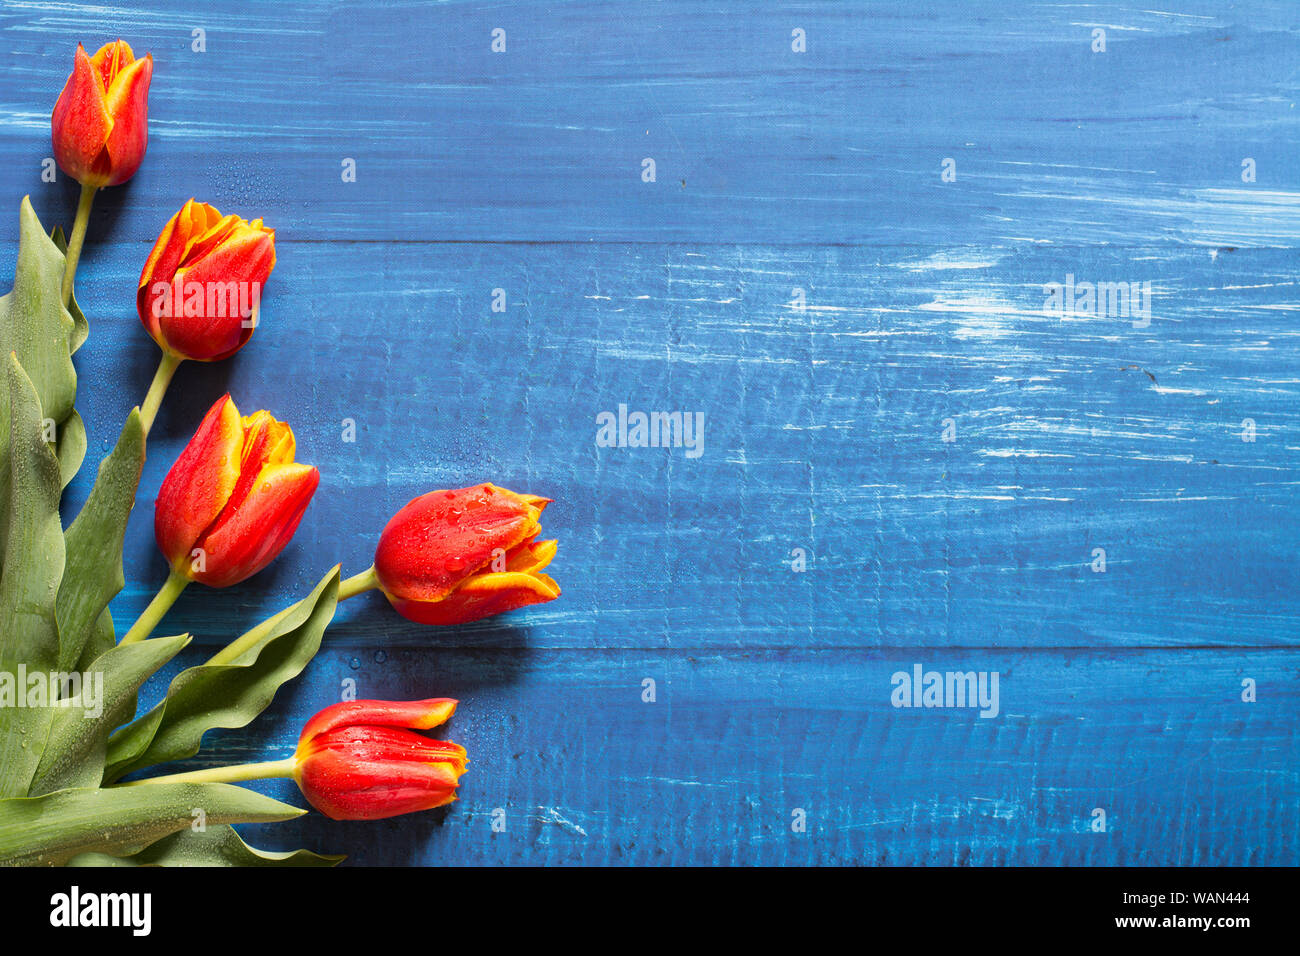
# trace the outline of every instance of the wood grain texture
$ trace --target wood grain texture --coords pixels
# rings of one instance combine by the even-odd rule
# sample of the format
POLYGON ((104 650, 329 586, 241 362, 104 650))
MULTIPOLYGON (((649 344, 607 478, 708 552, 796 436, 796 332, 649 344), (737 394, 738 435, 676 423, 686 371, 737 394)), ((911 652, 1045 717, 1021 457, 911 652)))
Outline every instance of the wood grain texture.
MULTIPOLYGON (((374 864, 1291 864, 1299 860, 1300 587, 1293 549, 1300 451, 1296 265, 1299 13, 1293 4, 1064 4, 384 3, 0 5, 2 205, 30 192, 43 221, 70 220, 75 187, 40 182, 51 107, 79 39, 92 48, 119 34, 156 57, 149 157, 135 181, 98 199, 77 290, 93 329, 77 359, 91 454, 105 452, 151 377, 157 353, 133 314, 138 269, 161 224, 190 194, 276 227, 279 258, 257 335, 232 362, 181 368, 152 437, 115 617, 129 622, 163 579, 149 514, 160 480, 204 409, 226 388, 245 411, 265 406, 295 426, 300 458, 320 466, 324 482, 291 548, 265 573, 226 594, 186 593, 163 627, 198 635, 181 667, 310 587, 334 561, 361 570, 388 515, 420 491, 486 480, 556 498, 544 527, 561 542, 556 603, 438 633, 400 621, 373 595, 344 606, 319 658, 253 727, 216 736, 204 762, 285 756, 302 721, 354 678, 363 696, 455 695, 464 701, 449 734, 471 752, 462 800, 448 811, 365 826, 307 818, 248 834, 267 847, 308 846, 374 864), (1001 672, 1001 715, 892 708, 890 675, 912 666, 1001 672), (597 447, 596 415, 628 408, 705 413, 704 451, 597 447), (1151 282, 1151 322, 1045 312, 1045 283, 1151 282), (507 29, 507 53, 489 52, 492 28, 507 29), (791 52, 792 28, 807 30, 808 52, 791 52), (1240 701, 1242 679, 1258 682, 1258 703, 1240 701), (1096 807, 1107 810, 1108 833, 1088 830, 1096 807), (656 158, 657 182, 640 181, 642 158, 656 158), (357 160, 357 183, 340 181, 342 159, 357 160), (207 53, 190 52, 193 28, 206 29, 207 53), (1095 26, 1107 29, 1107 52, 1090 51, 1095 26), (808 811, 807 833, 790 832, 795 808, 808 811), (956 159, 957 181, 940 181, 943 158, 956 159)), ((0 273, 12 268, 17 232, 0 232, 0 273)), ((89 466, 68 490, 68 515, 89 491, 89 466)))

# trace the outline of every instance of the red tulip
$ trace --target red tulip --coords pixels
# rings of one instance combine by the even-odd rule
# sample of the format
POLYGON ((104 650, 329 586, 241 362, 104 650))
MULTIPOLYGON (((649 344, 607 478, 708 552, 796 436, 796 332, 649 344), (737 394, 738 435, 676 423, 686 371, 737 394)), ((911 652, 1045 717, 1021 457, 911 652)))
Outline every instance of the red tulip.
POLYGON ((416 622, 439 625, 463 623, 556 598, 561 592, 555 581, 542 572, 556 554, 557 541, 535 541, 540 532, 540 515, 550 499, 516 493, 488 484, 456 490, 430 492, 411 501, 390 520, 381 535, 373 565, 379 585, 400 614, 416 622))
POLYGON ((129 45, 120 39, 101 48, 91 58, 78 43, 73 70, 57 101, 52 114, 52 139, 55 158, 65 172, 82 184, 97 187, 121 184, 133 176, 144 158, 148 136, 148 94, 153 67, 151 54, 137 61, 129 45))
POLYGON ((177 574, 214 587, 233 586, 265 567, 290 541, 320 480, 317 468, 294 462, 295 444, 292 429, 263 410, 242 418, 228 393, 214 404, 164 480, 156 502, 155 527, 157 543, 177 574))
POLYGON ((430 738, 413 731, 430 729, 445 722, 454 712, 458 701, 448 699, 431 699, 409 702, 363 700, 334 704, 315 715, 303 728, 294 757, 293 775, 305 797, 314 807, 334 820, 374 820, 434 808, 454 801, 460 775, 465 772, 466 750, 453 743, 430 738))
POLYGON ((206 361, 222 360, 238 351, 250 338, 256 324, 262 289, 276 263, 273 232, 259 219, 249 222, 234 214, 223 216, 213 206, 190 200, 171 218, 156 241, 142 270, 137 293, 137 312, 148 333, 163 350, 179 358, 206 361))

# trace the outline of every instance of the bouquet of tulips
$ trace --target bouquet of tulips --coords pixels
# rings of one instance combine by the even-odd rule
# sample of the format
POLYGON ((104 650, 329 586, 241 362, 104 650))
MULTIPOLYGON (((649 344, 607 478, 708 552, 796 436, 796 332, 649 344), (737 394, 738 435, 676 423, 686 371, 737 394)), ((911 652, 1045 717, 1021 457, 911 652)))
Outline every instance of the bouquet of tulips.
POLYGON ((378 588, 404 618, 430 625, 454 625, 556 598, 560 589, 543 571, 556 552, 555 541, 537 541, 545 499, 486 484, 425 494, 402 507, 380 534, 372 567, 344 579, 336 565, 307 596, 237 637, 205 662, 179 672, 155 707, 137 714, 138 689, 189 644, 189 635, 153 636, 172 603, 193 581, 215 589, 234 586, 267 566, 288 545, 321 479, 317 468, 298 462, 292 428, 264 409, 243 416, 229 394, 217 398, 163 481, 153 514, 156 540, 170 571, 156 597, 119 639, 108 605, 124 584, 121 547, 145 460, 147 435, 181 361, 223 361, 247 344, 258 324, 262 289, 276 264, 274 231, 191 199, 165 224, 143 267, 136 297, 140 320, 163 354, 143 404, 132 409, 81 510, 65 529, 60 514, 62 492, 82 465, 88 438, 75 408, 77 377, 72 355, 86 342, 90 325, 74 299, 74 280, 95 194, 132 178, 146 154, 152 61, 118 40, 90 56, 79 45, 72 73, 53 108, 52 133, 56 161, 82 188, 72 230, 46 232, 27 198, 21 203, 14 289, 0 301, 0 694, 0 865, 329 865, 340 859, 307 852, 267 853, 248 847, 231 825, 289 819, 307 812, 236 784, 257 778, 292 777, 309 804, 333 819, 379 819, 452 802, 467 762, 464 748, 423 734, 450 719, 458 702, 440 697, 410 702, 342 700, 307 721, 294 754, 284 760, 158 774, 153 768, 196 756, 209 729, 247 726, 313 658, 339 601, 378 588))

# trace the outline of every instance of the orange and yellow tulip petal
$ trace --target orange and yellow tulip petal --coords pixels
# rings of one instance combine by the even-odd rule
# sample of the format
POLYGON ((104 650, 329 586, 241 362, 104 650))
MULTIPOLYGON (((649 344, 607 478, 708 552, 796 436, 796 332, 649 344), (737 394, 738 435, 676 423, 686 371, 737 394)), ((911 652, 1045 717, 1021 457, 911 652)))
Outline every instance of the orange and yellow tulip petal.
POLYGON ((148 133, 148 97, 153 67, 152 56, 148 56, 131 64, 117 76, 107 90, 106 107, 115 120, 105 145, 109 161, 109 179, 107 185, 118 185, 130 179, 138 170, 147 149, 148 133))
POLYGON ((55 157, 60 167, 69 175, 81 182, 90 181, 94 184, 106 184, 107 178, 102 170, 97 174, 93 171, 103 152, 114 122, 107 108, 103 79, 82 46, 78 43, 73 70, 55 106, 52 118, 53 142, 55 157))
POLYGON ((532 574, 509 572, 479 574, 470 578, 448 596, 436 602, 424 602, 393 599, 393 606, 403 616, 418 623, 445 626, 467 623, 527 606, 547 602, 558 597, 561 592, 555 581, 545 574, 532 574))
POLYGON ((217 401, 206 414, 194 436, 178 458, 163 482, 155 505, 155 535, 161 551, 173 568, 188 563, 193 549, 203 534, 222 512, 238 480, 244 433, 237 408, 228 394, 217 401))
POLYGON ((312 466, 291 463, 262 467, 245 498, 236 500, 233 496, 213 526, 198 542, 204 553, 204 568, 192 574, 193 579, 212 587, 220 588, 234 585, 260 571, 276 557, 291 540, 319 483, 319 471, 312 466))
POLYGON ((553 539, 540 542, 533 541, 525 542, 508 552, 504 571, 531 574, 542 570, 550 564, 558 551, 558 542, 553 539))
POLYGON ((101 75, 104 88, 108 89, 117 75, 125 68, 135 62, 133 50, 125 40, 119 39, 102 46, 89 60, 101 75))
POLYGON ((360 700, 343 702, 332 705, 317 713, 304 727, 300 735, 300 744, 316 736, 341 727, 357 725, 400 727, 417 730, 427 730, 445 723, 455 712, 458 701, 448 698, 432 698, 416 701, 402 702, 371 700, 360 700))

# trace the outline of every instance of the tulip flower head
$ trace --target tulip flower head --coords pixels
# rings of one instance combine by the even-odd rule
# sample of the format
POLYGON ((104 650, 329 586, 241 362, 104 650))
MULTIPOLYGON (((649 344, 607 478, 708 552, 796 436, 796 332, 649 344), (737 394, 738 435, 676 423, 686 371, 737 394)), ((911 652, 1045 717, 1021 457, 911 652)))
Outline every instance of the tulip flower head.
POLYGON ((144 158, 148 136, 148 95, 153 67, 151 54, 137 61, 128 43, 118 40, 104 46, 90 57, 78 43, 73 69, 55 105, 52 116, 52 139, 55 158, 65 173, 84 185, 95 187, 121 184, 133 176, 144 158))
POLYGON ((143 268, 138 285, 137 310, 146 331, 164 351, 184 360, 216 361, 234 354, 249 340, 256 325, 262 289, 276 263, 274 232, 259 219, 249 222, 234 214, 223 216, 213 206, 190 200, 171 218, 156 241, 143 268))
POLYGON ((268 565, 290 541, 320 480, 317 468, 294 462, 295 444, 292 429, 263 410, 242 418, 228 393, 214 404, 164 480, 156 503, 155 530, 157 543, 177 574, 217 588, 237 584, 268 565))
POLYGON ((466 751, 454 743, 434 739, 415 732, 443 724, 454 712, 458 702, 447 698, 407 702, 360 700, 335 704, 316 714, 303 728, 295 754, 293 775, 306 799, 317 809, 334 820, 371 820, 440 807, 455 800, 459 779, 466 766, 466 751))
POLYGON ((424 624, 445 625, 464 623, 558 597, 561 591, 554 580, 541 571, 554 559, 557 541, 535 541, 540 532, 540 515, 550 499, 518 494, 487 483, 457 490, 430 492, 411 501, 390 520, 380 536, 374 563, 376 580, 396 610, 409 619, 424 624))

